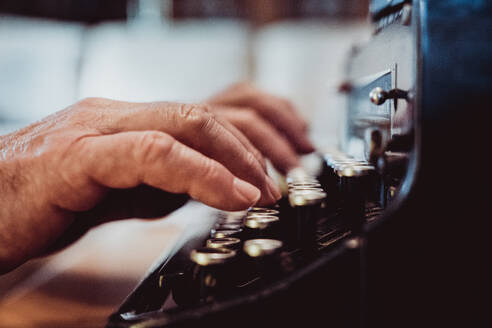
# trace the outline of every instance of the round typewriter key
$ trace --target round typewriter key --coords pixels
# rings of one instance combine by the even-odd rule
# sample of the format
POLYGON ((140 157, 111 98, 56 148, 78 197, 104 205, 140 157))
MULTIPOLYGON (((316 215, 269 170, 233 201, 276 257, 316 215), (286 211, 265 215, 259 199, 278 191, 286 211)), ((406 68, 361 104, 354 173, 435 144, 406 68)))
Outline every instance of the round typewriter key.
POLYGON ((319 180, 315 178, 306 178, 302 179, 294 179, 290 180, 287 184, 289 186, 293 184, 312 183, 319 183, 319 180))
POLYGON ((278 218, 279 217, 278 214, 267 213, 257 212, 252 212, 254 213, 249 213, 244 222, 245 223, 247 222, 249 218, 260 217, 269 217, 273 216, 278 218))
POLYGON ((296 216, 293 228, 294 234, 293 239, 298 246, 305 249, 314 250, 316 249, 316 237, 317 223, 321 216, 322 205, 326 197, 326 193, 316 190, 292 190, 289 195, 289 202, 296 212, 296 216))
POLYGON ((201 266, 207 266, 212 265, 223 264, 232 259, 236 254, 235 250, 231 250, 222 248, 202 248, 198 249, 194 249, 190 254, 190 259, 197 264, 201 266))
POLYGON ((317 187, 301 186, 297 186, 292 188, 289 190, 293 192, 298 191, 304 190, 307 191, 320 192, 324 192, 324 191, 321 187, 317 187))
POLYGON ((225 216, 225 219, 228 221, 238 221, 244 219, 247 213, 247 211, 241 211, 239 212, 227 212, 225 216))
POLYGON ((316 179, 315 177, 308 175, 304 175, 306 176, 297 176, 289 177, 287 183, 290 183, 300 181, 315 181, 316 179))
POLYGON ((238 220, 229 220, 219 219, 215 225, 215 227, 231 225, 233 226, 234 224, 236 227, 240 227, 243 225, 244 219, 243 217, 242 219, 238 220))
POLYGON ((243 227, 242 221, 241 223, 237 222, 239 223, 219 223, 215 224, 215 228, 220 229, 234 230, 241 229, 242 225, 243 227))
POLYGON ((376 168, 373 166, 368 164, 364 164, 356 163, 357 164, 347 165, 340 165, 337 169, 336 173, 340 176, 349 177, 357 177, 366 176, 373 172, 376 168))
POLYGON ((340 166, 336 172, 339 177, 339 188, 341 196, 342 214, 347 223, 350 225, 351 229, 354 233, 360 232, 365 219, 365 210, 366 202, 370 189, 372 175, 375 171, 375 167, 368 165, 351 165, 347 166, 340 166))
POLYGON ((253 239, 245 241, 243 248, 244 253, 250 258, 260 278, 267 279, 276 276, 282 272, 282 268, 280 260, 280 251, 284 244, 279 240, 273 239, 253 239))
POLYGON ((239 249, 241 244, 241 240, 238 238, 212 238, 207 240, 206 245, 209 248, 224 248, 228 249, 237 250, 239 249))
POLYGON ((295 182, 288 185, 289 189, 300 187, 315 187, 320 188, 321 186, 321 184, 317 182, 295 182))
POLYGON ((334 211, 338 209, 341 205, 341 197, 339 185, 339 177, 337 171, 339 168, 354 165, 366 165, 367 161, 351 159, 349 160, 335 160, 330 163, 329 171, 326 175, 326 190, 329 201, 327 204, 328 210, 334 211))
POLYGON ((336 174, 335 167, 343 164, 347 165, 355 163, 354 161, 346 158, 342 159, 332 159, 329 161, 327 161, 326 172, 324 176, 325 182, 324 181, 325 186, 325 190, 327 194, 329 201, 327 204, 329 211, 335 211, 339 207, 340 203, 340 199, 338 179, 338 175, 336 174))
POLYGON ((338 163, 334 165, 334 169, 336 174, 340 176, 343 175, 351 175, 349 174, 356 175, 364 175, 363 171, 367 168, 369 168, 366 170, 375 170, 374 166, 373 166, 366 162, 355 162, 353 163, 338 163), (346 169, 346 173, 342 173, 342 172, 345 168, 346 169))
POLYGON ((224 248, 201 248, 199 249, 194 249, 190 254, 191 261, 195 263, 195 267, 193 271, 193 283, 195 290, 198 294, 200 300, 205 301, 217 294, 226 290, 232 287, 234 283, 232 279, 233 274, 231 265, 232 261, 236 255, 236 251, 224 248))
POLYGON ((211 229, 211 237, 214 238, 221 238, 230 237, 239 238, 241 235, 243 231, 242 229, 229 229, 217 228, 213 228, 215 229, 211 229))
POLYGON ((249 216, 255 214, 259 214, 274 215, 278 215, 279 213, 279 211, 275 209, 266 208, 254 207, 248 211, 247 216, 249 216))
POLYGON ((243 212, 220 212, 218 216, 218 219, 217 223, 220 224, 238 224, 242 225, 242 224, 247 213, 246 211, 241 211, 243 212))
POLYGON ((245 226, 249 228, 258 229, 265 229, 274 224, 278 222, 279 222, 279 218, 277 216, 269 215, 270 216, 264 215, 266 216, 252 216, 246 219, 245 226))
POLYGON ((274 254, 280 250, 283 245, 281 241, 273 239, 253 239, 247 240, 244 244, 243 249, 246 254, 251 257, 262 257, 274 254))
POLYGON ((268 237, 270 238, 279 236, 279 218, 276 216, 269 215, 271 216, 264 215, 266 216, 251 216, 246 219, 244 228, 245 238, 263 238, 268 237))
POLYGON ((344 177, 352 177, 356 178, 357 177, 361 178, 369 175, 370 173, 375 171, 375 168, 369 164, 354 163, 348 164, 345 163, 341 164, 337 164, 334 168, 337 179, 338 189, 339 193, 342 193, 342 181, 344 177))
POLYGON ((289 197, 289 201, 292 207, 306 206, 311 205, 319 205, 323 201, 326 196, 324 192, 316 190, 295 190, 295 189, 290 192, 289 197))
POLYGON ((289 183, 289 182, 297 180, 301 180, 309 177, 309 176, 305 170, 303 168, 299 167, 297 168, 292 169, 287 173, 286 178, 286 182, 289 183))
POLYGON ((354 159, 348 158, 333 158, 326 162, 329 167, 333 167, 336 163, 343 163, 341 162, 349 163, 354 161, 354 159))

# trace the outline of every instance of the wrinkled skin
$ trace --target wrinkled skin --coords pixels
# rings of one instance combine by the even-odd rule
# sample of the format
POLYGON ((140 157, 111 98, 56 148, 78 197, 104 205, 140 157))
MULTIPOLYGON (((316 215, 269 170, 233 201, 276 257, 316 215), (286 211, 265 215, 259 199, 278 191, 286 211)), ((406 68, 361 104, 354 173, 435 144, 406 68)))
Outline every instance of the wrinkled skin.
POLYGON ((301 131, 304 139, 305 127, 277 122, 274 114, 270 120, 264 113, 268 111, 285 111, 292 115, 286 104, 271 102, 272 96, 264 94, 247 84, 239 84, 209 101, 210 105, 188 105, 172 103, 131 103, 92 98, 81 101, 23 129, 0 137, 0 273, 11 270, 29 259, 61 248, 77 239, 91 227, 107 221, 134 217, 151 218, 163 216, 181 206, 190 197, 217 208, 227 210, 240 210, 256 204, 265 205, 273 203, 281 197, 278 189, 266 173, 265 161, 255 145, 264 152, 270 151, 265 142, 251 132, 260 120, 264 133, 275 133, 274 142, 284 147, 271 159, 277 167, 284 171, 298 164, 296 149, 305 152, 312 150, 309 141, 297 143, 289 139, 301 131), (233 116, 233 112, 248 114, 247 122, 233 116), (253 99, 257 104, 244 100, 253 99), (251 138, 251 142, 239 130, 251 138))
POLYGON ((299 166, 298 153, 304 154, 312 152, 314 148, 307 136, 307 123, 296 111, 292 103, 287 100, 264 92, 247 83, 237 83, 207 101, 214 105, 214 112, 229 121, 248 137, 253 144, 266 156, 270 159, 276 168, 285 174, 289 169, 299 166))

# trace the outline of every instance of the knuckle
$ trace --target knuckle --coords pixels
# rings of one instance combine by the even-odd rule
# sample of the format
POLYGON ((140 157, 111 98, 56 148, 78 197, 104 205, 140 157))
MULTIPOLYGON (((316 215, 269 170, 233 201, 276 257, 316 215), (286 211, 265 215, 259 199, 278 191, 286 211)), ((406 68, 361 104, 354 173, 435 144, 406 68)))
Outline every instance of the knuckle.
POLYGON ((77 107, 90 108, 99 107, 99 106, 103 101, 103 99, 101 98, 93 97, 89 97, 81 100, 80 100, 76 103, 77 107))
POLYGON ((258 149, 254 148, 252 150, 253 155, 260 161, 264 161, 263 155, 262 154, 258 149))
POLYGON ((259 164, 258 156, 262 156, 258 154, 258 155, 253 154, 253 152, 247 152, 245 160, 246 160, 246 164, 250 167, 256 168, 259 164))
POLYGON ((219 173, 216 165, 214 165, 213 161, 207 158, 206 158, 202 164, 203 171, 203 175, 208 181, 216 179, 218 177, 218 173, 219 173))
POLYGON ((195 106, 199 106, 203 112, 208 113, 212 113, 212 106, 208 104, 199 104, 201 105, 197 105, 195 106))
POLYGON ((188 126, 194 130, 202 130, 206 128, 210 128, 215 122, 215 118, 213 114, 209 110, 207 106, 186 104, 180 106, 179 111, 179 116, 186 122, 188 126))
POLYGON ((173 138, 161 132, 155 131, 151 131, 143 133, 136 141, 137 160, 144 164, 145 163, 151 163, 156 161, 160 158, 166 157, 171 151, 175 143, 173 138))
POLYGON ((199 118, 203 116, 207 111, 204 107, 205 106, 201 106, 193 104, 183 104, 179 106, 179 110, 178 111, 180 116, 185 119, 189 119, 191 120, 199 118))

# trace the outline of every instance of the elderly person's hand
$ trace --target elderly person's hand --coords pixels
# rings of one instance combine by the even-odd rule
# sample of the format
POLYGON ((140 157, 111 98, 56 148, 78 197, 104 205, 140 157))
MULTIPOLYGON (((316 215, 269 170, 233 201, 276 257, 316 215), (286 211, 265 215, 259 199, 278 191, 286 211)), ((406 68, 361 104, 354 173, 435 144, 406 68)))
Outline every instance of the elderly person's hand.
MULTIPOLYGON (((265 172, 265 164, 258 150, 231 124, 216 117, 207 105, 186 105, 170 103, 130 103, 101 99, 87 99, 14 133, 0 137, 0 272, 9 271, 27 260, 64 246, 77 238, 93 225, 110 220, 134 217, 159 217, 184 204, 187 195, 211 206, 226 210, 242 210, 254 204, 264 205, 273 203, 280 198, 279 190, 265 172)), ((303 127, 285 130, 286 136, 295 140, 302 134, 303 127)), ((281 115, 279 128, 289 123, 286 115, 281 115)), ((308 150, 309 146, 301 138, 298 145, 300 149, 308 150)), ((290 145, 282 141, 289 150, 290 145)))
POLYGON ((307 136, 307 125, 305 121, 295 110, 292 104, 287 100, 271 95, 260 90, 248 83, 238 83, 208 100, 208 103, 213 104, 213 111, 230 122, 245 134, 260 151, 271 160, 275 167, 284 173, 293 168, 299 166, 298 154, 308 153, 314 150, 313 146, 307 136))

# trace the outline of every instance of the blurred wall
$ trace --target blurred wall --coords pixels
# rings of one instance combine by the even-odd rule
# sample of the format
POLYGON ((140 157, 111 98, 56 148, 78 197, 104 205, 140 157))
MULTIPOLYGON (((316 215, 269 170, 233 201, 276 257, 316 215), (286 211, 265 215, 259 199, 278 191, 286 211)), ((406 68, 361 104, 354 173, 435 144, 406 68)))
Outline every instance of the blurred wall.
MULTIPOLYGON (((344 57, 353 43, 366 37, 368 33, 365 19, 360 17, 366 12, 367 1, 329 1, 325 0, 285 1, 253 1, 243 0, 215 1, 183 0, 177 1, 133 0, 129 4, 135 14, 127 21, 106 22, 94 25, 15 16, 0 16, 0 133, 9 131, 61 109, 84 97, 97 96, 132 101, 168 100, 175 101, 202 101, 213 93, 238 80, 252 80, 267 90, 291 98, 304 115, 313 122, 312 133, 317 144, 322 146, 335 143, 340 111, 344 106, 342 97, 335 92, 337 83, 343 79, 344 57), (190 19, 190 17, 221 17, 226 16, 237 18, 190 19)), ((5 8, 11 1, 0 0, 0 8, 5 8)))
POLYGON ((77 89, 85 29, 82 25, 70 23, 62 23, 45 20, 36 20, 16 17, 0 16, 0 133, 38 119, 65 107, 74 101, 77 97, 77 89))

